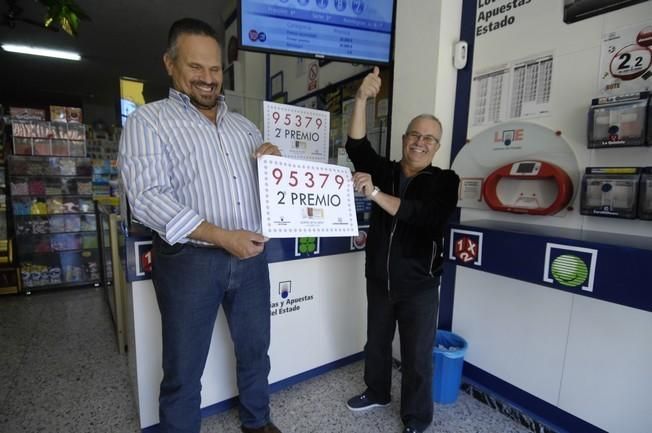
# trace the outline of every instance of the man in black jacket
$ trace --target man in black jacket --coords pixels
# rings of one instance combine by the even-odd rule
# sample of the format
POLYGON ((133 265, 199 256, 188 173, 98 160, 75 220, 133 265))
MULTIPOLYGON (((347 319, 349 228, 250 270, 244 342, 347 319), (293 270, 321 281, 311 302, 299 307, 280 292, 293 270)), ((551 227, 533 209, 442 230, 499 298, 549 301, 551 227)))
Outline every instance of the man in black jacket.
POLYGON ((381 84, 378 67, 366 76, 356 94, 346 150, 357 171, 353 175, 355 189, 374 202, 367 242, 365 273, 367 280, 368 317, 364 378, 367 388, 365 392, 350 399, 346 404, 353 412, 389 405, 391 398, 392 342, 397 322, 399 327, 402 370, 401 399, 401 417, 405 426, 404 433, 422 432, 431 424, 433 415, 432 390, 432 351, 436 327, 439 296, 439 286, 442 264, 442 236, 447 220, 456 207, 459 179, 453 171, 431 166, 433 158, 439 148, 442 131, 441 124, 437 118, 428 114, 419 115, 410 122, 402 139, 402 159, 398 162, 388 160, 378 155, 372 148, 366 136, 366 100, 378 94, 381 84))

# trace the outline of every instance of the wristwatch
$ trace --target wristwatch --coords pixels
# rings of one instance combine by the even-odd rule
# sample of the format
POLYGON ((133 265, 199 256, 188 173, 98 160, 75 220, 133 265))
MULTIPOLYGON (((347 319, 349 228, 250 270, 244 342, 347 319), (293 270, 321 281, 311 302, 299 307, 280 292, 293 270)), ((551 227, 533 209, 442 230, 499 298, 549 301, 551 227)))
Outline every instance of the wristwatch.
POLYGON ((373 198, 381 191, 379 187, 378 186, 374 186, 374 188, 372 192, 371 193, 371 198, 373 198))

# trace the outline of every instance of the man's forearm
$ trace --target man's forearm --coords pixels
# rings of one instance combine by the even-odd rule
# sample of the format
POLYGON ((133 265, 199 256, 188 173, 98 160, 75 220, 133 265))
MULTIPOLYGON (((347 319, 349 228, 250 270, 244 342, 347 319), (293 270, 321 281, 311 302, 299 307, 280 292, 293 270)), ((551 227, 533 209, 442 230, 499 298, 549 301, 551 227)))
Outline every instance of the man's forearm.
POLYGON ((390 215, 395 216, 400 206, 401 202, 400 198, 379 191, 374 197, 371 197, 371 200, 375 202, 379 206, 386 212, 390 215))
POLYGON ((363 138, 366 134, 366 99, 355 98, 354 102, 354 106, 350 124, 348 134, 351 138, 358 139, 363 138))
POLYGON ((210 243, 219 247, 223 247, 225 238, 228 234, 228 231, 206 221, 203 221, 197 228, 190 233, 188 237, 192 239, 210 243))

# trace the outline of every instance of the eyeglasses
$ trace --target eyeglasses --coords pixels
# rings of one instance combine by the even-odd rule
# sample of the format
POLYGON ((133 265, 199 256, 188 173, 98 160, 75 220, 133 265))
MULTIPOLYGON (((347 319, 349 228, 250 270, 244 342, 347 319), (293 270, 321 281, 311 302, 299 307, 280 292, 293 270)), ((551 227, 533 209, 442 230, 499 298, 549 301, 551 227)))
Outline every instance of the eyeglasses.
POLYGON ((417 141, 421 140, 428 145, 434 145, 439 144, 439 139, 431 135, 422 135, 415 131, 411 131, 406 133, 406 135, 410 141, 419 142, 417 141))

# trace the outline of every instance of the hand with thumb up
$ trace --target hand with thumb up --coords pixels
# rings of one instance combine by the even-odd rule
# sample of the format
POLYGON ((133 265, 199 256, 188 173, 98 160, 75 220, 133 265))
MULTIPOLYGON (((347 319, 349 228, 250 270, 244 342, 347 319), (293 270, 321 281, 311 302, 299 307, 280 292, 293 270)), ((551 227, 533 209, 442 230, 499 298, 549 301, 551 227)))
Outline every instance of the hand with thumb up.
POLYGON ((363 101, 366 101, 369 97, 373 98, 379 93, 381 86, 381 81, 379 68, 375 66, 372 72, 367 75, 363 80, 356 94, 356 99, 363 101))

